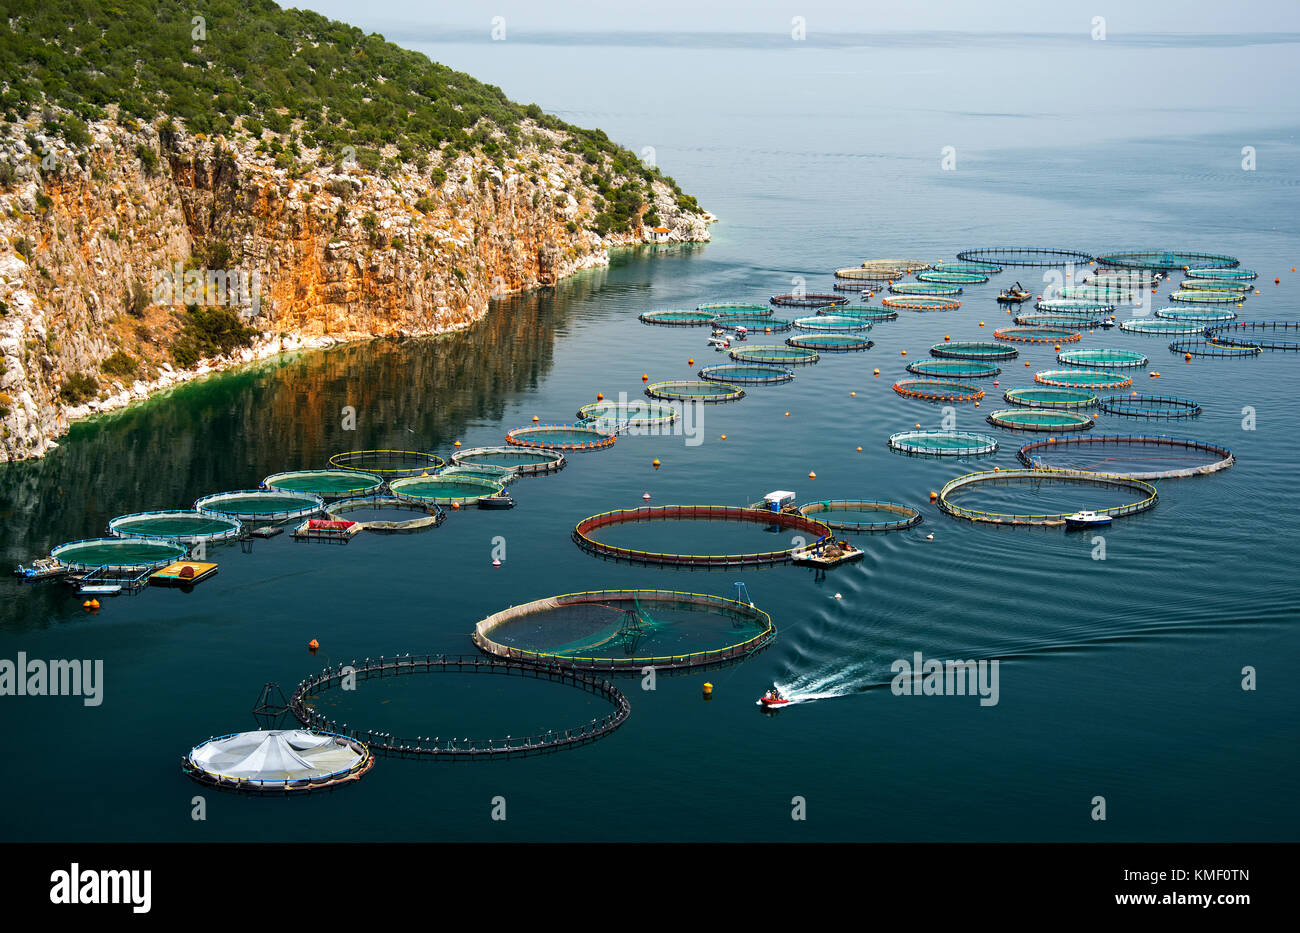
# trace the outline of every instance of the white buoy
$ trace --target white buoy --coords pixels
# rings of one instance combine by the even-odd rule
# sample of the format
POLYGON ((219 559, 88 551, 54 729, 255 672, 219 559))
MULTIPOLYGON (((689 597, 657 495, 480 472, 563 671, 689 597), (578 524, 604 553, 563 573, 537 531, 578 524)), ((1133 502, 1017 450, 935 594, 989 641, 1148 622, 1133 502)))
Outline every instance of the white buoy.
POLYGON ((934 533, 930 533, 926 535, 926 540, 930 540, 930 541, 934 540, 934 533))
POLYGON ((651 496, 648 492, 642 495, 643 500, 651 500, 651 496))
POLYGON ((842 599, 842 595, 840 593, 836 593, 834 597, 837 601, 842 599))
POLYGON ((500 567, 502 562, 498 559, 493 559, 492 564, 493 567, 500 567))

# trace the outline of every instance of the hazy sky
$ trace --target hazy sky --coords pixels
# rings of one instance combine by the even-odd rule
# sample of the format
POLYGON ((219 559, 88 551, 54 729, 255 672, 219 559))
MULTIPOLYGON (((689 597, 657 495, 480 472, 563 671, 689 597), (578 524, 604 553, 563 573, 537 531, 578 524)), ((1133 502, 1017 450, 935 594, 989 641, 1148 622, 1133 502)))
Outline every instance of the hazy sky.
POLYGON ((371 0, 363 4, 341 0, 282 1, 282 5, 308 8, 374 32, 397 26, 481 28, 487 33, 493 16, 504 16, 509 29, 555 32, 657 31, 764 32, 789 33, 792 16, 803 16, 810 33, 818 30, 853 33, 894 30, 1022 31, 1027 33, 1089 31, 1094 16, 1105 16, 1108 33, 1197 32, 1300 32, 1300 0, 989 0, 899 0, 889 3, 846 0, 655 0, 649 3, 630 3, 617 0, 470 0, 371 0))

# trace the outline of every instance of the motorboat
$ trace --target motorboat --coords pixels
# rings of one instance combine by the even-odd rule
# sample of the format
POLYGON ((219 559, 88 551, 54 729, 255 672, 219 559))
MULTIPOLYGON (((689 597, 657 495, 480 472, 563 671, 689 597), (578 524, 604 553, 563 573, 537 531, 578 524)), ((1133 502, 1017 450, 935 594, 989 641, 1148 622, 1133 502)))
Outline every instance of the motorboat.
POLYGON ((1111 515, 1088 510, 1082 510, 1065 517, 1066 529, 1080 529, 1107 526, 1111 524, 1113 520, 1111 515))

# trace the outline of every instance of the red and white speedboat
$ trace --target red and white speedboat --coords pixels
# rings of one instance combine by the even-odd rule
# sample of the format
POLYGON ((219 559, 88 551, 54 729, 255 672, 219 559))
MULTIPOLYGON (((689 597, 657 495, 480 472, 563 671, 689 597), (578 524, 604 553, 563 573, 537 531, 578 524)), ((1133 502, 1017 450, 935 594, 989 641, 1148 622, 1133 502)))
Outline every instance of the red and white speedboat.
POLYGON ((792 703, 789 699, 779 694, 779 692, 773 689, 759 699, 758 703, 765 708, 770 709, 780 707, 792 703))

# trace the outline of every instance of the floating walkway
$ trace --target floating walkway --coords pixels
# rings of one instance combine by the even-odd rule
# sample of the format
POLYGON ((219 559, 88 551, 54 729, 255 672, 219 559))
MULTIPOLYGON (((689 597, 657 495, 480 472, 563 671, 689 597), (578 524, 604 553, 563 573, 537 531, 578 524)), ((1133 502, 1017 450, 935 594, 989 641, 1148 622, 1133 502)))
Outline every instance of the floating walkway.
POLYGON ((1047 432, 1085 431, 1091 429, 1095 423, 1095 419, 1087 415, 1068 411, 1044 409, 1020 408, 996 410, 987 416, 987 421, 995 426, 1013 430, 1047 432))
POLYGON ((1098 397, 1093 391, 1073 388, 1047 388, 1039 386, 1028 386, 1011 388, 1005 391, 1003 397, 1009 403, 1028 408, 1074 410, 1088 408, 1098 404, 1098 397))
POLYGON ((785 342, 788 346, 822 352, 845 352, 866 350, 875 345, 873 341, 860 335, 837 333, 810 333, 788 337, 785 342))
POLYGON ((108 537, 79 540, 58 545, 51 550, 50 557, 67 570, 120 576, 152 572, 188 555, 188 547, 173 540, 127 537, 108 537))
POLYGON ((701 380, 669 380, 648 385, 643 391, 652 398, 672 400, 694 401, 709 404, 720 403, 740 400, 745 396, 745 390, 734 384, 701 380))
POLYGON ((759 364, 724 364, 700 369, 697 374, 702 380, 741 385, 778 384, 791 381, 796 377, 792 371, 771 366, 759 364))
POLYGON ((768 345, 754 345, 732 348, 729 354, 731 359, 741 362, 786 366, 809 365, 819 362, 820 356, 815 350, 796 347, 768 345))
POLYGON ((930 377, 966 379, 989 378, 1001 374, 1001 368, 992 364, 976 360, 944 359, 931 359, 911 362, 905 369, 917 375, 930 377))

